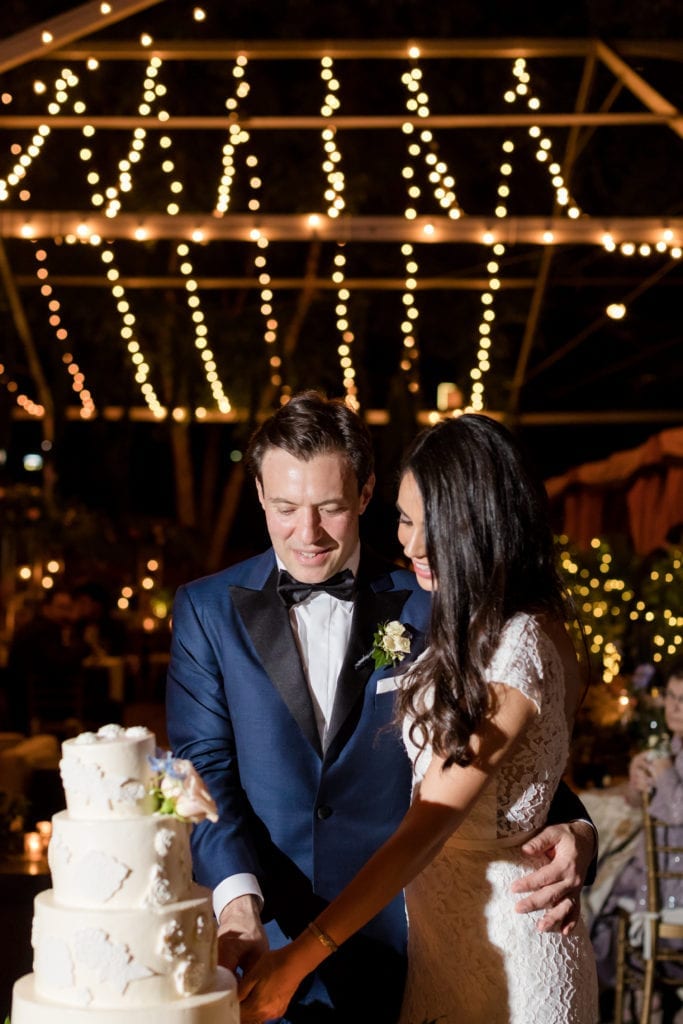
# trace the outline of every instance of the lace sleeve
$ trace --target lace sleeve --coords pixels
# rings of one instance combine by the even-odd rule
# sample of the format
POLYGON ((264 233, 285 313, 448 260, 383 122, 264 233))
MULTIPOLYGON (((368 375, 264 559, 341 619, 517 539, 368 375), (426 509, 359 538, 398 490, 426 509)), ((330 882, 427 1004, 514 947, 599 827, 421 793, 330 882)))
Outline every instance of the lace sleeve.
POLYGON ((534 620, 526 614, 517 614, 504 627, 499 645, 491 661, 487 674, 487 680, 491 683, 499 683, 515 688, 534 703, 537 709, 541 710, 542 678, 542 661, 539 651, 539 629, 534 620))

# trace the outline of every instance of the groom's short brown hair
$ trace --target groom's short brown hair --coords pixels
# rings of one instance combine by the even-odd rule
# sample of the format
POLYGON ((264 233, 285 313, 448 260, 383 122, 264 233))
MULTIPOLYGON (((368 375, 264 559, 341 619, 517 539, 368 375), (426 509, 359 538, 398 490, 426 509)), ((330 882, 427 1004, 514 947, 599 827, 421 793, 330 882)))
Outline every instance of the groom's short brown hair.
POLYGON ((373 473, 374 461, 370 432, 364 421, 340 399, 330 399, 317 390, 307 390, 296 394, 257 428, 250 438, 246 454, 246 465, 254 477, 260 481, 263 458, 270 448, 280 448, 302 461, 308 461, 318 455, 338 452, 346 456, 352 466, 357 479, 359 492, 373 473))

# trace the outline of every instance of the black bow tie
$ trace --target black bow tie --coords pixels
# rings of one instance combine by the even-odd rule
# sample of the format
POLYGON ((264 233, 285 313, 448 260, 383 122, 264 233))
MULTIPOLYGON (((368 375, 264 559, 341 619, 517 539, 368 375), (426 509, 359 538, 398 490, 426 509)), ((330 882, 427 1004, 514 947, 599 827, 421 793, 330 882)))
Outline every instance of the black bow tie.
POLYGON ((342 600, 351 600, 353 596, 354 584, 354 576, 350 569, 346 569, 325 581, 318 583, 307 583, 296 581, 286 570, 279 570, 277 591, 285 606, 289 607, 302 601, 313 593, 324 591, 342 600))

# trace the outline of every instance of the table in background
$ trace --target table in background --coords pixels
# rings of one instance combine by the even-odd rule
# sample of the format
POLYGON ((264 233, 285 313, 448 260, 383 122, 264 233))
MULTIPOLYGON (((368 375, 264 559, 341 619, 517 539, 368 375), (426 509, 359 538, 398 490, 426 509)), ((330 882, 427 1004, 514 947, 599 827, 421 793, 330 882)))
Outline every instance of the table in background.
POLYGON ((617 876, 636 850, 642 829, 642 810, 631 806, 625 799, 626 783, 609 788, 578 791, 579 795, 593 821, 598 833, 599 850, 596 877, 593 885, 584 889, 582 896, 582 909, 588 928, 600 911, 612 887, 617 876))
POLYGON ((3 937, 2 970, 0 974, 0 1022, 9 1016, 13 984, 20 977, 32 971, 33 953, 31 943, 31 932, 34 899, 38 893, 50 887, 51 879, 46 857, 37 862, 29 860, 22 855, 0 855, 0 933, 3 937))

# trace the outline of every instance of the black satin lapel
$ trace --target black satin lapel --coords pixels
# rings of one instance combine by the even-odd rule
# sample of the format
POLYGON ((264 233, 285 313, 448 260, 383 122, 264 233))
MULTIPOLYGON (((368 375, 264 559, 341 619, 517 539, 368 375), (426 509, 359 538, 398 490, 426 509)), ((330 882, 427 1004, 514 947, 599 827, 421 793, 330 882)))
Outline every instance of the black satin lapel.
POLYGON ((305 736, 318 753, 322 755, 322 750, 308 687, 289 619, 289 613, 280 600, 275 589, 276 574, 272 573, 263 591, 234 586, 230 588, 231 597, 269 677, 305 736))
POLYGON ((328 732, 328 751, 331 752, 332 745, 356 704, 370 676, 375 669, 372 657, 368 657, 373 645, 373 636, 380 624, 400 618, 403 607, 411 592, 407 590, 393 590, 376 593, 370 589, 360 590, 356 600, 349 644, 338 681, 333 711, 328 732))

